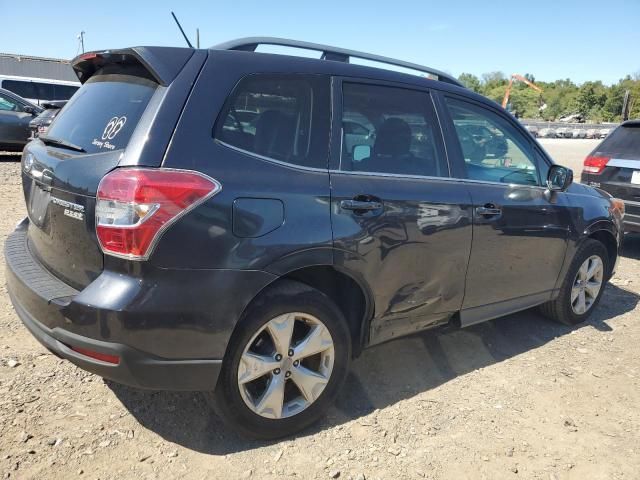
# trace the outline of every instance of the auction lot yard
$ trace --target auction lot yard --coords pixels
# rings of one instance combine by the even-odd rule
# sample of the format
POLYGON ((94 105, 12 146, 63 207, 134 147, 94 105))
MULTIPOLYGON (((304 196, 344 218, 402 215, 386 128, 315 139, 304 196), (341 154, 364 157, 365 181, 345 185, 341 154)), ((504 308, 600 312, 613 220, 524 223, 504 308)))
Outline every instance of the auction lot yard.
MULTIPOLYGON (((452 333, 426 333, 370 349, 357 359, 337 404, 322 422, 296 438, 271 443, 245 441, 224 427, 216 416, 209 412, 201 393, 142 392, 105 381, 53 356, 26 332, 13 310, 6 292, 3 261, 0 265, 0 476, 12 479, 114 479, 131 478, 154 479, 316 478, 365 479, 639 479, 640 471, 640 236, 627 236, 617 272, 588 324, 573 328, 556 325, 531 310, 452 333)), ((0 245, 25 212, 20 184, 20 165, 11 158, 0 157, 0 245)), ((574 168, 578 180, 581 162, 598 141, 557 139, 541 141, 557 162, 574 168)))

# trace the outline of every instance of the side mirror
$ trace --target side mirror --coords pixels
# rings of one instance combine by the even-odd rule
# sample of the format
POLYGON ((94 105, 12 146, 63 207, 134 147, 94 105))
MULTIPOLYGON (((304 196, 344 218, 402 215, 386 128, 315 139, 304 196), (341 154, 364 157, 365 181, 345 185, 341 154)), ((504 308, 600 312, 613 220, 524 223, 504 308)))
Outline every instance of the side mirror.
POLYGON ((371 155, 371 147, 368 145, 357 145, 353 147, 353 161, 358 162, 370 157, 371 155))
POLYGON ((552 192, 557 191, 564 191, 572 184, 573 180, 573 172, 571 169, 558 165, 552 165, 549 170, 547 180, 547 184, 548 190, 552 192))
POLYGON ((35 115, 37 111, 34 107, 27 105, 26 104, 23 108, 23 112, 33 115, 35 115))

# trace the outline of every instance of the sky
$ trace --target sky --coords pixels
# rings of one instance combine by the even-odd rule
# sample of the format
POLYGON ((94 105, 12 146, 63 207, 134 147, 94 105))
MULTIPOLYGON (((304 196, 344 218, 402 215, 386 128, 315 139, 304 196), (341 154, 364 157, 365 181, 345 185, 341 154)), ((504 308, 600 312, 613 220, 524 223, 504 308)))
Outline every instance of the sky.
POLYGON ((78 32, 85 31, 85 50, 94 50, 142 45, 161 45, 184 46, 184 41, 170 14, 173 9, 194 43, 196 27, 200 29, 201 47, 208 47, 230 39, 248 36, 277 36, 320 43, 374 53, 426 65, 456 75, 467 72, 477 75, 493 71, 534 75, 536 79, 546 81, 569 78, 578 83, 595 79, 611 85, 628 74, 640 73, 640 0, 466 1, 397 0, 380 2, 375 0, 290 0, 182 1, 146 0, 70 1, 0 0, 1 23, 0 34, 0 52, 70 59, 79 53, 78 32))

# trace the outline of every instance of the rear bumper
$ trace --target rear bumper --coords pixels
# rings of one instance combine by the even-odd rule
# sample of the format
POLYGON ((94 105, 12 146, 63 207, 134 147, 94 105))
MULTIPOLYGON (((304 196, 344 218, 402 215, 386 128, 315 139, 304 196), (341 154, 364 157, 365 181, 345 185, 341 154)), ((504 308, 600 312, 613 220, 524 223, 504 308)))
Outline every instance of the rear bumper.
POLYGON ((165 390, 213 390, 222 365, 222 360, 181 360, 175 361, 159 359, 121 344, 101 341, 71 333, 61 328, 48 329, 25 310, 14 295, 9 293, 16 312, 26 327, 39 342, 59 357, 66 359, 85 370, 116 382, 138 388, 165 390), (117 365, 94 359, 74 351, 72 346, 118 357, 120 361, 117 365))
POLYGON ((97 279, 81 291, 72 288, 46 270, 32 254, 27 241, 27 219, 6 239, 5 248, 7 287, 16 312, 29 331, 49 350, 86 370, 117 382, 140 388, 163 390, 211 390, 215 387, 228 341, 238 320, 247 304, 274 277, 264 272, 225 270, 185 270, 177 271, 148 268, 141 276, 105 270, 97 279), (118 357, 118 364, 99 360, 75 351, 73 347, 118 357))
POLYGON ((633 232, 640 233, 640 202, 631 202, 625 201, 625 206, 626 212, 623 220, 625 232, 633 232))
MULTIPOLYGON (((611 169, 615 167, 607 167, 602 175, 593 175, 582 172, 581 177, 581 183, 599 188, 610 194, 614 197, 622 200, 625 204, 625 215, 623 221, 623 227, 625 232, 640 232, 640 196, 640 185, 625 182, 608 180, 606 175, 611 175, 607 169, 611 169)), ((629 177, 632 174, 628 173, 629 177)))

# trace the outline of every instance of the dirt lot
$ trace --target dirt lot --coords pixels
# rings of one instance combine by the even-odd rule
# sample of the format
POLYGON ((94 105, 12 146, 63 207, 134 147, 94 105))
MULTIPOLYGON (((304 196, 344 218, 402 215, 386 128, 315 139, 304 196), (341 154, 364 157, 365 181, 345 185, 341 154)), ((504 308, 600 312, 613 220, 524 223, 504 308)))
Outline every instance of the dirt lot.
MULTIPOLYGON (((337 404, 324 421, 296 438, 276 443, 246 442, 227 430, 207 408, 201 394, 137 391, 101 380, 48 353, 25 331, 12 309, 4 286, 0 287, 0 476, 13 479, 117 479, 128 478, 161 479, 308 478, 373 479, 636 479, 640 478, 640 306, 640 236, 626 238, 624 258, 590 323, 574 329, 554 324, 529 311, 448 334, 427 334, 392 342, 365 352, 356 362, 337 404)), ((0 160, 0 245, 25 212, 19 184, 19 164, 0 160)), ((593 146, 587 141, 557 140, 544 143, 560 164, 579 163, 593 146)), ((0 263, 0 285, 4 285, 4 263, 0 263)))

